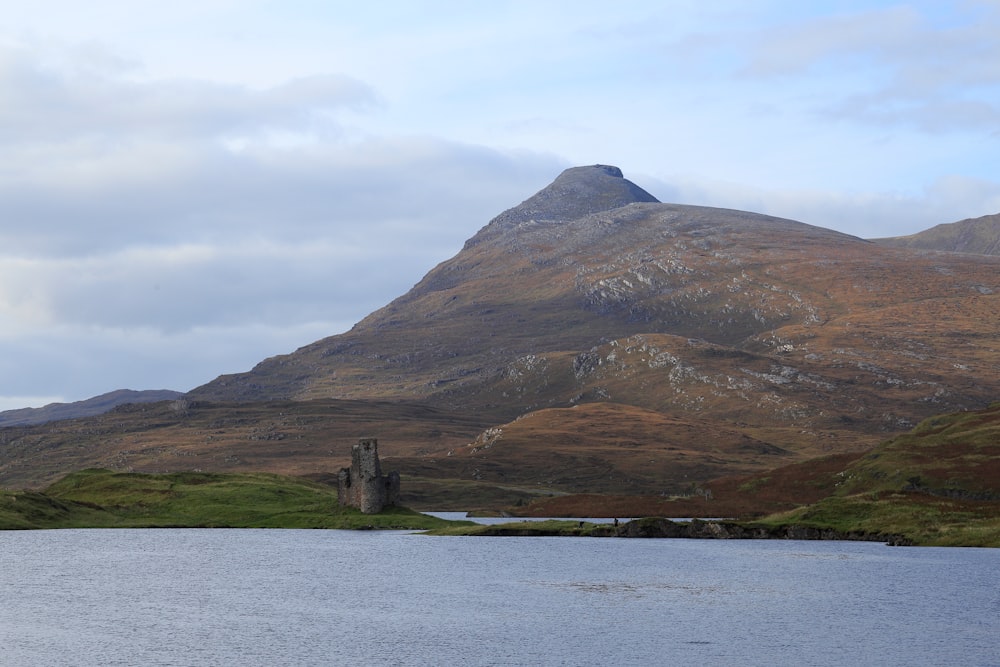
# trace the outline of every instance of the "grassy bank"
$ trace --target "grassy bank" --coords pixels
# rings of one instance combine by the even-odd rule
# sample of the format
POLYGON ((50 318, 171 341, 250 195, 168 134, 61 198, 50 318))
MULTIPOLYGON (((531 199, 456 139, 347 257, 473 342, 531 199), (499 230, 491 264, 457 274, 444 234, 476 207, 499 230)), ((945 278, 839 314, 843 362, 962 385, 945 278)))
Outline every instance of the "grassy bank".
POLYGON ((156 474, 120 473, 99 469, 90 469, 71 474, 41 492, 3 492, 0 496, 0 529, 192 527, 224 528, 429 529, 449 523, 405 508, 388 508, 380 514, 368 515, 338 504, 336 488, 302 479, 264 473, 234 474, 195 473, 156 474))
POLYGON ((917 546, 934 546, 1000 547, 1000 516, 997 511, 997 503, 960 500, 930 496, 914 492, 891 492, 829 497, 811 505, 763 518, 759 523, 770 526, 795 525, 846 532, 877 532, 903 536, 917 546))
POLYGON ((837 539, 877 541, 918 546, 1000 547, 1000 519, 968 508, 940 507, 923 503, 912 505, 889 500, 875 501, 853 498, 827 501, 799 510, 752 521, 713 521, 697 520, 691 523, 677 523, 651 517, 622 524, 620 529, 604 524, 563 520, 532 522, 514 520, 505 524, 448 526, 431 530, 428 534, 458 536, 484 536, 637 537, 697 538, 720 539, 837 539))

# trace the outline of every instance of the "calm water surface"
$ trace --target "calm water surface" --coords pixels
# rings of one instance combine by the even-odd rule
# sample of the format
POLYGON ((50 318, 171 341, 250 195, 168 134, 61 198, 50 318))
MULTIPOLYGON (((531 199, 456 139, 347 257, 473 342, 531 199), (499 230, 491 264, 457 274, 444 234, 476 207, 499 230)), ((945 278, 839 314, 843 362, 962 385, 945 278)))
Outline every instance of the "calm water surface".
POLYGON ((1000 550, 892 548, 877 544, 838 542, 662 540, 566 538, 445 538, 398 532, 173 529, 0 532, 0 664, 5 665, 720 665, 1000 665, 1000 550))

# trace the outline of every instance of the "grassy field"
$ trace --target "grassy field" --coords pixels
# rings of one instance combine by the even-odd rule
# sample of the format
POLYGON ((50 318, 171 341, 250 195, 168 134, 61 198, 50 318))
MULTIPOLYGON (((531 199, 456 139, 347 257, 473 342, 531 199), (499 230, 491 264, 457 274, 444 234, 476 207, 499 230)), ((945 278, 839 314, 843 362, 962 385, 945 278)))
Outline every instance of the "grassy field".
POLYGON ((430 529, 447 523, 405 508, 389 508, 374 516, 338 504, 336 488, 302 479, 265 473, 229 474, 197 473, 158 474, 121 473, 100 469, 89 469, 69 475, 41 492, 9 491, 0 494, 0 529, 189 527, 230 528, 430 529))

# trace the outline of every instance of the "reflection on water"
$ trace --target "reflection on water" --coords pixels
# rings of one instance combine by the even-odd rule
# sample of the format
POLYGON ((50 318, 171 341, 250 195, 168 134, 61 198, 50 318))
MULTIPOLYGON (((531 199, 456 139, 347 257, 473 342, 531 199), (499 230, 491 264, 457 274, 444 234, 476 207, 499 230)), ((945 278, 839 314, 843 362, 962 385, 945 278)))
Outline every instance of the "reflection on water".
POLYGON ((0 533, 0 665, 385 665, 639 665, 662 664, 733 665, 1000 665, 1000 591, 995 582, 1000 550, 893 548, 879 544, 836 542, 434 537, 398 531, 198 530, 67 530, 0 533))

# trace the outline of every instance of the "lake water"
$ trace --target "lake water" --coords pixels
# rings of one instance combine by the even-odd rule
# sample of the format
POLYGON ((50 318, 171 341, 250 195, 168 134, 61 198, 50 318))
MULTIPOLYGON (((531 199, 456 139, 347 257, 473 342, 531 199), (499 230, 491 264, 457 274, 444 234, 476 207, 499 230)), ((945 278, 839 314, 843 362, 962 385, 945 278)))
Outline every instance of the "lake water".
POLYGON ((0 532, 0 665, 75 665, 1000 665, 1000 550, 911 548, 844 542, 655 540, 598 538, 433 537, 399 531, 173 530, 83 530, 0 532))

